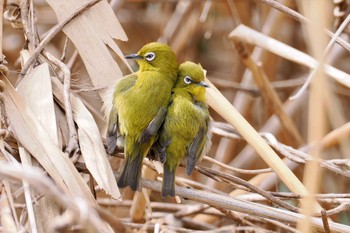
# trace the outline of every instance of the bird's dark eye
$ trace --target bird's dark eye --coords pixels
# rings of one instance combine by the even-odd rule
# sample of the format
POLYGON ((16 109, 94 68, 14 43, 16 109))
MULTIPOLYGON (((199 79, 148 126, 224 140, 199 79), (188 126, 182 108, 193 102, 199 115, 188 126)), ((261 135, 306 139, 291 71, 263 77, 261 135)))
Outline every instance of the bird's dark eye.
POLYGON ((144 57, 147 61, 151 61, 155 59, 155 53, 153 52, 150 52, 146 53, 144 57))
POLYGON ((188 76, 186 76, 184 77, 184 81, 187 85, 188 84, 192 83, 192 79, 188 76))

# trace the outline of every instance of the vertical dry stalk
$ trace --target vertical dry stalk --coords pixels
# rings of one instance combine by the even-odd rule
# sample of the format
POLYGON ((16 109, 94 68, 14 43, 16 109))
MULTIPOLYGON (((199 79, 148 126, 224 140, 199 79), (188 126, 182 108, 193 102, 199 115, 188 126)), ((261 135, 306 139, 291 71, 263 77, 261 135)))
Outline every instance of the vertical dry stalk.
POLYGON ((303 181, 310 193, 301 200, 301 207, 306 217, 298 222, 298 229, 302 232, 312 232, 311 216, 313 212, 317 211, 318 209, 314 204, 314 195, 319 191, 321 179, 321 171, 319 162, 321 150, 321 148, 318 144, 324 135, 325 131, 326 122, 324 93, 329 91, 325 74, 323 70, 324 56, 323 52, 326 47, 326 38, 322 32, 323 28, 325 28, 329 21, 329 19, 326 11, 327 7, 325 1, 301 1, 302 8, 310 20, 310 24, 306 25, 306 33, 308 37, 307 43, 311 52, 319 63, 315 71, 313 71, 314 75, 311 82, 309 98, 308 139, 309 142, 316 142, 315 146, 311 148, 310 154, 312 155, 313 160, 307 163, 305 167, 303 181), (316 37, 313 35, 320 35, 320 37, 316 37))

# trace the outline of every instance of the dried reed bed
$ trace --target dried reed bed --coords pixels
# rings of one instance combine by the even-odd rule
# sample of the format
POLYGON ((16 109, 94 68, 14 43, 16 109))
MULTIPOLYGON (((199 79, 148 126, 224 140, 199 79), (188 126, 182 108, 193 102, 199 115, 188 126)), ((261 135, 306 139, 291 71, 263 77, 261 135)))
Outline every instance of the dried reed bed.
POLYGON ((349 157, 350 152, 349 97, 350 78, 348 65, 350 48, 348 27, 350 6, 347 1, 296 1, 292 0, 210 1, 175 1, 113 0, 109 2, 99 0, 61 1, 49 0, 17 1, 0 1, 1 23, 1 52, 4 56, 1 63, 0 126, 0 232, 239 232, 350 232, 349 157), (145 44, 152 41, 161 41, 169 44, 177 54, 179 62, 190 60, 200 63, 207 71, 207 79, 211 86, 208 90, 208 101, 213 119, 213 146, 190 178, 185 175, 182 167, 178 168, 176 198, 160 199, 162 166, 158 162, 145 159, 141 193, 118 189, 115 177, 123 161, 122 150, 107 156, 104 146, 106 118, 115 81, 137 67, 126 62, 122 55, 135 52, 145 44))

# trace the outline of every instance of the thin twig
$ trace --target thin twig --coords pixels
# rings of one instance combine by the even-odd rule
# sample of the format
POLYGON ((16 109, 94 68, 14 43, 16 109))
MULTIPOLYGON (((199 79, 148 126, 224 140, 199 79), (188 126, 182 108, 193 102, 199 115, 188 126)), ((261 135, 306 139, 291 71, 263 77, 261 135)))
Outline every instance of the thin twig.
MULTIPOLYGON (((282 221, 278 221, 265 218, 258 218, 266 222, 274 225, 284 230, 281 230, 281 232, 286 232, 299 233, 301 233, 294 228, 296 227, 291 226, 288 224, 283 223, 282 221)), ((253 216, 248 216, 248 219, 252 217, 253 216)))
POLYGON ((218 171, 216 171, 212 169, 200 166, 197 166, 196 169, 200 172, 204 170, 211 173, 215 176, 217 176, 226 180, 229 180, 234 182, 247 188, 252 191, 257 193, 263 196, 275 204, 282 207, 287 209, 293 212, 299 212, 299 208, 292 206, 287 203, 282 201, 278 198, 272 195, 266 191, 259 188, 247 182, 242 179, 229 174, 218 171))
POLYGON ((327 213, 324 209, 322 210, 321 211, 321 216, 324 228, 324 232, 326 233, 330 233, 331 231, 329 225, 327 213))
MULTIPOLYGON (((270 6, 276 9, 301 22, 306 23, 310 23, 309 19, 297 12, 293 10, 274 0, 260 0, 261 2, 270 6)), ((340 37, 336 37, 336 42, 348 51, 350 51, 350 44, 341 38, 340 37)), ((330 31, 327 29, 325 29, 326 33, 331 37, 334 37, 334 34, 330 31)))
POLYGON ((203 160, 210 162, 228 170, 238 173, 245 174, 249 174, 254 175, 264 173, 269 173, 274 171, 270 168, 261 169, 249 170, 236 168, 223 163, 216 160, 208 156, 203 156, 203 160))
POLYGON ((65 152, 69 154, 68 155, 72 156, 73 160, 76 161, 78 156, 80 153, 77 132, 75 127, 73 115, 72 108, 70 100, 70 84, 71 78, 70 71, 66 65, 58 59, 49 53, 45 50, 43 50, 43 55, 54 64, 62 71, 64 79, 63 88, 64 103, 69 133, 69 140, 65 149, 65 152))
POLYGON ((332 209, 326 211, 326 214, 329 216, 340 213, 341 212, 345 211, 349 211, 350 209, 350 203, 341 203, 340 205, 332 209))
POLYGON ((240 216, 233 211, 230 211, 223 208, 213 206, 213 208, 217 209, 218 210, 226 216, 231 219, 238 223, 239 225, 243 225, 257 227, 256 225, 240 216))

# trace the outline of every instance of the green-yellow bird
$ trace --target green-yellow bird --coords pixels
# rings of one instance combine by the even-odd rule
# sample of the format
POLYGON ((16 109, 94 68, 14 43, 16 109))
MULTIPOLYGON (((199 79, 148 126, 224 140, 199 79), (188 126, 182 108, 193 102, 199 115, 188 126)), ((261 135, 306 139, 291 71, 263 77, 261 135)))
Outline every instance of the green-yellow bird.
POLYGON ((187 175, 191 174, 196 164, 199 160, 202 154, 210 145, 211 139, 209 131, 210 117, 207 104, 205 103, 206 99, 206 89, 208 86, 204 81, 204 71, 201 66, 191 62, 186 62, 180 65, 178 73, 178 79, 173 91, 172 98, 167 113, 166 118, 160 130, 159 137, 157 144, 157 149, 160 159, 164 164, 164 171, 162 189, 162 197, 171 196, 175 196, 175 175, 176 169, 185 155, 187 156, 186 171, 187 175))
POLYGON ((170 101, 172 89, 177 79, 178 63, 175 54, 170 47, 164 44, 156 42, 152 42, 144 46, 138 53, 125 56, 128 59, 135 59, 139 66, 139 71, 124 77, 117 83, 113 97, 113 103, 108 122, 107 135, 107 141, 108 153, 112 153, 116 147, 117 136, 124 137, 125 143, 124 151, 126 160, 120 177, 118 181, 119 188, 130 186, 132 190, 137 190, 141 174, 142 162, 149 150, 156 140, 158 131, 165 117, 167 108, 170 101))

